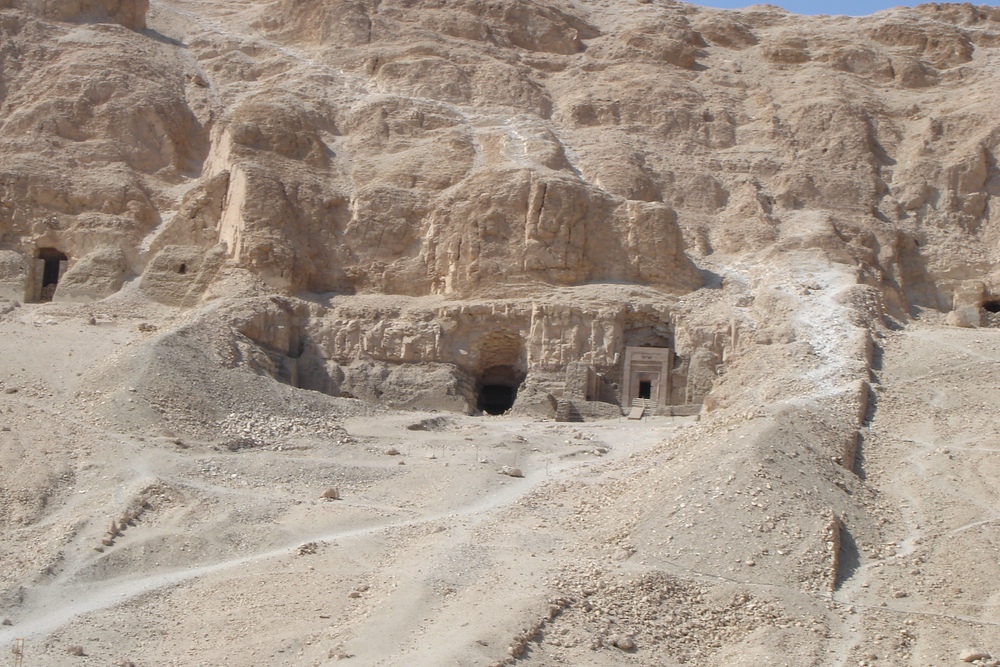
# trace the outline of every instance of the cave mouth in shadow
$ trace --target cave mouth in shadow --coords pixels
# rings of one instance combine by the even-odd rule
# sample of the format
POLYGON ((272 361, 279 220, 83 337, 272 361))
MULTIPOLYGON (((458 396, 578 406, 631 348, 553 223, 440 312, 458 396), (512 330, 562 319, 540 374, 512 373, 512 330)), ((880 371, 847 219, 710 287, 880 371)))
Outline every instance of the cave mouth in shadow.
POLYGON ((512 387, 498 384, 490 384, 481 386, 478 397, 477 406, 479 410, 491 415, 501 415, 510 409, 513 405, 516 398, 516 387, 512 387))
POLYGON ((983 309, 990 313, 1000 313, 1000 300, 986 300, 982 305, 983 309))
POLYGON ((502 415, 513 407, 520 386, 524 380, 525 374, 510 366, 494 366, 483 371, 480 375, 477 382, 477 410, 483 413, 493 415, 502 415))
POLYGON ((45 302, 52 301, 60 278, 60 267, 62 262, 68 261, 67 255, 54 248, 39 248, 37 254, 37 258, 43 262, 43 267, 41 272, 40 281, 40 301, 45 302))
POLYGON ((652 390, 652 381, 640 381, 639 386, 638 398, 647 400, 651 400, 652 390))

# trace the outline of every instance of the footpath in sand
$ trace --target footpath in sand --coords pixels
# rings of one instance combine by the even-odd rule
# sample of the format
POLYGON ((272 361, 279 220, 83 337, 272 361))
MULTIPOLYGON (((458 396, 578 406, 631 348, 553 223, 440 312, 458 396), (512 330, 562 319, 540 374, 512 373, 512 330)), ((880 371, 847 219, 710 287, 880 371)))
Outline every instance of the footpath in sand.
POLYGON ((876 398, 868 417, 872 418, 864 438, 858 469, 878 491, 877 512, 881 512, 887 536, 895 535, 884 547, 885 554, 850 554, 850 537, 846 535, 841 587, 835 597, 856 613, 855 652, 867 663, 875 664, 875 657, 892 658, 898 649, 907 648, 912 665, 959 664, 960 652, 973 650, 1000 656, 1000 419, 1000 331, 992 329, 961 329, 924 326, 916 322, 888 338, 874 365, 876 398))
MULTIPOLYGON (((504 655, 520 621, 541 616, 574 532, 560 521, 559 504, 540 502, 568 485, 581 490, 621 474, 621 465, 662 441, 694 418, 566 424, 518 419, 408 412, 371 415, 357 402, 331 402, 330 424, 306 428, 265 414, 268 397, 246 383, 241 428, 275 433, 253 446, 228 447, 231 440, 181 439, 157 435, 164 426, 143 416, 139 394, 124 390, 129 421, 112 428, 82 406, 81 397, 109 389, 93 381, 90 368, 109 355, 136 355, 143 336, 137 325, 154 314, 126 303, 106 312, 87 307, 25 306, 7 314, 0 326, 8 351, 0 365, 7 393, 0 395, 5 451, 3 465, 27 483, 38 477, 48 499, 41 524, 29 517, 13 533, 2 558, 13 586, 0 608, 0 647, 25 637, 25 665, 237 665, 318 664, 352 655, 352 664, 486 664, 504 655), (147 509, 108 546, 100 546, 107 524, 138 495, 149 501, 147 509), (338 487, 340 501, 320 498, 327 487, 338 487), (45 483, 50 471, 64 469, 63 477, 45 483), (521 476, 500 473, 518 467, 521 476)), ((312 393, 277 387, 288 395, 287 412, 300 420, 312 393)))
MULTIPOLYGON (((238 383, 243 411, 223 418, 212 439, 166 436, 163 422, 148 417, 142 393, 103 385, 91 368, 106 358, 142 354, 143 322, 168 327, 168 317, 131 303, 98 306, 25 306, 4 316, 0 436, 9 485, 44 491, 44 505, 20 505, 1 557, 7 596, 0 606, 0 647, 26 638, 25 665, 320 665, 348 656, 357 665, 491 665, 506 656, 522 630, 550 614, 552 600, 577 595, 555 622, 533 637, 522 664, 620 665, 736 664, 813 665, 957 665, 966 649, 1000 656, 1000 489, 1000 378, 1000 330, 942 328, 915 321, 881 339, 872 378, 873 395, 856 472, 865 479, 865 508, 881 525, 881 544, 849 534, 856 518, 845 516, 839 587, 830 596, 768 582, 765 556, 753 567, 737 565, 745 507, 709 523, 709 503, 723 473, 745 474, 746 457, 708 459, 704 452, 739 454, 766 420, 753 418, 728 435, 724 423, 699 440, 696 434, 714 418, 616 420, 579 424, 410 412, 371 412, 376 408, 270 383, 238 383), (109 547, 98 550, 109 521, 142 495, 152 506, 109 547), (635 653, 593 644, 605 620, 637 637, 635 653), (731 569, 711 569, 712 550, 733 548, 731 569), (688 522, 698 535, 691 559, 678 546, 688 522), (127 419, 109 422, 100 402, 119 400, 127 419), (703 624, 686 635, 670 634, 695 619, 703 624), (319 497, 330 485, 340 489, 341 501, 319 497), (682 476, 687 469, 708 476, 700 482, 682 476), (521 469, 523 478, 498 473, 504 467, 521 469), (643 510, 659 520, 644 528, 643 510), (246 428, 258 438, 244 447, 246 428)), ((165 371, 155 381, 172 397, 183 389, 165 371)), ((790 473, 804 464, 773 458, 770 472, 790 473)), ((795 454, 800 435, 768 444, 795 454)), ((785 547, 775 532, 768 548, 785 547)))

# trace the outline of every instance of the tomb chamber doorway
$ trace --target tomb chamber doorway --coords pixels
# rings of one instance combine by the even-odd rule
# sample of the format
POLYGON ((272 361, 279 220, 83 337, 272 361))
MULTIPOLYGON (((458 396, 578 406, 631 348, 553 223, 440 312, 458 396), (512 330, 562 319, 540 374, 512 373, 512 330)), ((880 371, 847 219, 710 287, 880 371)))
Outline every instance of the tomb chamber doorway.
POLYGON ((479 340, 475 347, 478 362, 475 374, 476 380, 476 407, 479 412, 492 415, 500 415, 512 408, 516 399, 518 390, 527 376, 527 357, 525 347, 519 334, 513 331, 501 330, 492 332, 479 340))
POLYGON ((66 254, 54 248, 38 248, 34 281, 35 289, 34 300, 44 302, 52 301, 60 279, 67 268, 68 258, 66 254))
POLYGON ((622 392, 622 405, 627 408, 632 406, 634 401, 641 400, 650 406, 664 406, 669 404, 670 390, 670 371, 674 355, 670 348, 662 347, 626 347, 622 392))

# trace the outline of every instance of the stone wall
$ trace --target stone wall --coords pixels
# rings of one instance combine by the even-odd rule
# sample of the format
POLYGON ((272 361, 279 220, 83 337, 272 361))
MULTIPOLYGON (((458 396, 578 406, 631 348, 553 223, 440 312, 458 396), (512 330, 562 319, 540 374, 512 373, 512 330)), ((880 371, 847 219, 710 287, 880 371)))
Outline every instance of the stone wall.
MULTIPOLYGON (((373 304, 337 308, 310 324, 310 336, 331 360, 344 363, 361 357, 392 363, 447 362, 474 373, 495 365, 507 365, 509 358, 529 372, 563 371, 570 363, 581 362, 601 372, 613 370, 621 362, 630 307, 626 305, 602 307, 572 306, 524 300, 504 300, 486 304, 464 304, 425 309, 373 304)), ((669 327, 670 315, 663 311, 663 326, 669 327)))

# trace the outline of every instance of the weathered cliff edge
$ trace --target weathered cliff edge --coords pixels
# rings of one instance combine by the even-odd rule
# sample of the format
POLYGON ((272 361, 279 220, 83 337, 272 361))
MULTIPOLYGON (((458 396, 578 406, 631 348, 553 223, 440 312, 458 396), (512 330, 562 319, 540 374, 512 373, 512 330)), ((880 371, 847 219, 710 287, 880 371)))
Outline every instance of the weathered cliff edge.
MULTIPOLYGON (((518 375, 564 373, 571 362, 589 362, 604 384, 618 385, 623 350, 638 339, 630 327, 651 327, 679 359, 672 403, 701 402, 738 335, 739 311, 714 313, 716 322, 686 326, 671 304, 700 287, 718 288, 738 262, 813 247, 875 289, 892 316, 904 319, 920 308, 947 312, 955 325, 979 326, 996 291, 997 213, 990 203, 1000 187, 994 157, 1000 137, 994 113, 1000 16, 995 8, 933 4, 861 18, 799 17, 768 6, 728 13, 671 2, 618 6, 548 4, 282 2, 241 11, 242 25, 211 8, 114 0, 59 3, 13 0, 0 5, 4 46, 0 178, 0 292, 9 299, 80 301, 103 298, 131 282, 159 302, 190 309, 226 291, 213 288, 242 270, 258 281, 256 289, 327 303, 308 340, 327 365, 445 363, 460 373, 483 374, 476 336, 513 337, 501 357, 518 375), (573 303, 578 287, 626 284, 643 287, 614 307, 573 303), (465 309, 478 335, 454 334, 449 311, 465 309), (392 306, 347 305, 346 296, 399 295, 392 306)), ((314 388, 367 395, 369 381, 340 381, 343 371, 316 362, 305 375, 314 388)), ((746 321, 744 339, 771 335, 757 322, 746 321)), ((606 305, 620 296, 611 288, 598 301, 606 305)))

